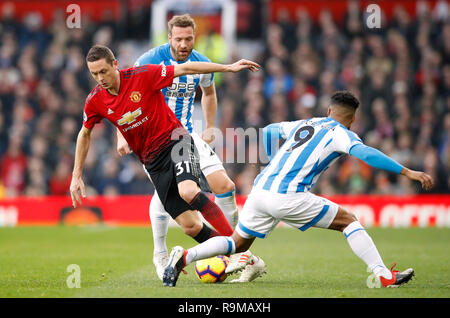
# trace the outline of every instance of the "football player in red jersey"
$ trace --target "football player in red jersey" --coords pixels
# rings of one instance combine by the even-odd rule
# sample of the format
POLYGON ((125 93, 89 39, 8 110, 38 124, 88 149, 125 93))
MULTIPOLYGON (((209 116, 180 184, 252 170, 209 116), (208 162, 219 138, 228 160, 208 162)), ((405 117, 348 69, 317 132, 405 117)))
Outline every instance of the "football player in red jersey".
POLYGON ((194 146, 188 132, 182 125, 168 106, 160 90, 171 85, 174 77, 190 74, 199 74, 217 72, 237 72, 247 69, 257 71, 260 66, 252 61, 243 60, 227 65, 204 62, 193 62, 168 66, 162 65, 145 65, 122 70, 118 70, 118 63, 109 47, 98 45, 91 48, 86 57, 87 65, 91 74, 98 84, 87 97, 83 115, 83 125, 77 137, 75 160, 70 190, 73 206, 81 203, 81 198, 86 196, 82 175, 83 166, 89 149, 91 132, 95 124, 106 118, 119 129, 133 151, 143 164, 165 207, 171 216, 182 228, 185 233, 200 242, 219 234, 203 223, 196 210, 217 219, 212 225, 223 235, 231 235, 233 230, 219 207, 204 194, 198 186, 200 171, 194 146))

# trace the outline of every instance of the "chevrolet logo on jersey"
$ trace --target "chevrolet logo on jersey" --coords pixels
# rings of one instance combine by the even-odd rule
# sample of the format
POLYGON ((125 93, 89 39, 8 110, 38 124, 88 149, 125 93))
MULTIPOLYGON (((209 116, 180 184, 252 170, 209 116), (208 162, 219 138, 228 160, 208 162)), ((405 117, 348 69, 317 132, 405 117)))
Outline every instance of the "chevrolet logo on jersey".
POLYGON ((139 108, 132 112, 130 111, 124 114, 121 119, 118 120, 117 123, 120 126, 127 124, 130 124, 136 121, 136 120, 142 113, 141 108, 139 108))

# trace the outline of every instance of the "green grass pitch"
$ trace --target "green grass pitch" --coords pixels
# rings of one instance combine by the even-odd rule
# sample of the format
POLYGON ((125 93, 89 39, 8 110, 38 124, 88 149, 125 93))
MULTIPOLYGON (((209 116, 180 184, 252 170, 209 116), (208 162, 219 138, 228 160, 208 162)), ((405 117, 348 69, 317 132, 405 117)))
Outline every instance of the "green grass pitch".
MULTIPOLYGON (((369 275, 363 262, 354 255, 341 233, 320 229, 310 229, 304 232, 289 228, 278 228, 266 239, 256 239, 251 249, 253 253, 262 257, 268 266, 267 274, 251 283, 233 285, 229 276, 222 284, 203 284, 196 278, 193 265, 186 267, 187 275, 181 274, 177 286, 173 288, 164 287, 157 277, 152 262, 152 234, 150 228, 142 227, 34 227, 0 228, 0 298, 80 298, 102 297, 151 298, 302 298, 308 297, 321 298, 450 298, 450 228, 421 228, 399 229, 367 228, 388 267, 394 260, 400 270, 412 267, 416 270, 416 277, 408 284, 397 289, 386 289, 368 288, 366 282, 369 275), (77 264, 80 268, 81 288, 68 288, 66 281, 70 274, 66 268, 71 264, 77 264)), ((196 243, 177 228, 170 228, 168 238, 169 249, 175 245, 190 247, 196 243)))

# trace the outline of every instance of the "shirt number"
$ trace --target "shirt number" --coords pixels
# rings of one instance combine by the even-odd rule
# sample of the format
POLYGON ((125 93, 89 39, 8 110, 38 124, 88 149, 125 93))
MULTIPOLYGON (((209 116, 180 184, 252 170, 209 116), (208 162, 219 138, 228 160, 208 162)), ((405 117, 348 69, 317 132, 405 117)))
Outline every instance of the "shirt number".
POLYGON ((299 147, 311 139, 314 133, 314 128, 311 126, 303 126, 297 130, 294 136, 294 140, 297 142, 286 151, 290 152, 299 147))

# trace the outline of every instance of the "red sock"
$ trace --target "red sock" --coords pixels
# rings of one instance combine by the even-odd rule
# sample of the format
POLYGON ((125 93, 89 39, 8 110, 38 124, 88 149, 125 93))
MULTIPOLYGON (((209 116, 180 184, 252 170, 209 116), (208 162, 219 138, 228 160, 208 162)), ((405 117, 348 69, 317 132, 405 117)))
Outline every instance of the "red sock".
POLYGON ((190 203, 193 208, 200 211, 205 219, 223 236, 229 236, 233 234, 233 229, 224 215, 220 208, 212 201, 202 192, 200 191, 194 198, 190 203))

